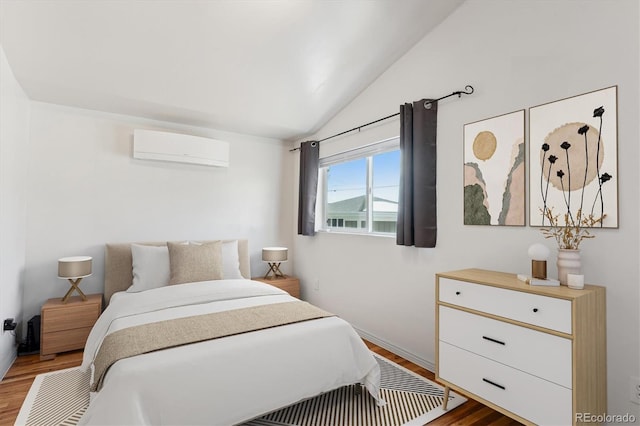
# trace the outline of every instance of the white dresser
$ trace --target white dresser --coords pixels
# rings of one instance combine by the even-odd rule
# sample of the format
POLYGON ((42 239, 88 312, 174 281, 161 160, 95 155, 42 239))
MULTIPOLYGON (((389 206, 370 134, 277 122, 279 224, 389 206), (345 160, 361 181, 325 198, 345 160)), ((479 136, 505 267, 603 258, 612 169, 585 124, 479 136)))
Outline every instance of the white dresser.
POLYGON ((573 290, 566 287, 547 287, 531 286, 517 279, 516 275, 478 269, 477 268, 436 274, 436 380, 523 423, 549 426, 580 424, 580 413, 605 414, 607 406, 606 395, 606 332, 605 287, 586 285, 584 290, 573 290))

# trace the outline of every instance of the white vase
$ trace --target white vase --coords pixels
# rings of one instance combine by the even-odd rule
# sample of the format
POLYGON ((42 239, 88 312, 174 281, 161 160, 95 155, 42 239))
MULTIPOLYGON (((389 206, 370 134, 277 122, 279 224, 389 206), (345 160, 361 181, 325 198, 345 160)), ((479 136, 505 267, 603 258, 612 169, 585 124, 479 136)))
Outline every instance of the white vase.
POLYGON ((576 249, 558 249, 557 265, 558 279, 562 285, 567 285, 567 274, 581 274, 581 263, 580 250, 576 249))

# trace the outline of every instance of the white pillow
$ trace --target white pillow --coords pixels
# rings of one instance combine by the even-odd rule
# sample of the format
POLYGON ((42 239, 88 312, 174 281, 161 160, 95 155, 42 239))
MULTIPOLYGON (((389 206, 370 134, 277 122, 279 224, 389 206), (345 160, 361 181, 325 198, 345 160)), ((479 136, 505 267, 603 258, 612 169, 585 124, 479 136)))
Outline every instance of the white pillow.
POLYGON ((223 273, 223 279, 244 279, 240 271, 238 248, 238 243, 237 239, 232 241, 226 241, 222 243, 222 251, 223 273))
MULTIPOLYGON (((244 279, 240 271, 239 267, 238 240, 222 241, 222 251, 223 273, 223 279, 244 279)), ((200 245, 203 243, 196 241, 190 241, 189 244, 200 245)))
POLYGON ((130 292, 139 292, 168 285, 170 277, 170 266, 168 246, 151 246, 131 244, 132 258, 132 262, 133 284, 125 291, 130 292))

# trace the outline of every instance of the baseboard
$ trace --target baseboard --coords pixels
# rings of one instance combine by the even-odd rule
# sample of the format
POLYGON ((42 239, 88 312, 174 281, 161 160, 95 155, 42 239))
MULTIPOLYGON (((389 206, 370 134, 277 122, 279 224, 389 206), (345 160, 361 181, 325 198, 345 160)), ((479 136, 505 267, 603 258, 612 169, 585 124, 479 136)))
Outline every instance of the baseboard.
POLYGON ((8 363, 4 364, 6 363, 3 361, 0 366, 0 381, 2 381, 9 370, 15 361, 17 357, 14 350, 14 355, 8 359, 8 363))
POLYGON ((435 372, 435 364, 404 349, 367 332, 358 328, 354 327, 356 331, 362 338, 375 344, 420 366, 432 372, 435 372))

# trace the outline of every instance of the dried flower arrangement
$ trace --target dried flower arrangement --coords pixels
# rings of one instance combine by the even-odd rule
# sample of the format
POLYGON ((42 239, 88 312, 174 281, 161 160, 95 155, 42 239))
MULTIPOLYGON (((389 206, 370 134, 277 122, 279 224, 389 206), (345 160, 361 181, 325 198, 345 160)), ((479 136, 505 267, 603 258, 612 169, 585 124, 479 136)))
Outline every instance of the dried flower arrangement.
POLYGON ((545 238, 555 238, 560 249, 570 249, 577 250, 582 240, 596 237, 590 233, 589 229, 602 222, 606 214, 597 218, 590 214, 583 217, 581 208, 577 212, 574 219, 569 213, 564 213, 564 226, 559 223, 559 214, 554 215, 551 208, 547 208, 544 214, 550 223, 550 227, 540 229, 545 238))
POLYGON ((600 136, 602 129, 602 117, 605 111, 602 105, 593 111, 593 117, 600 117, 600 128, 597 141, 595 162, 598 190, 589 214, 585 214, 583 209, 585 188, 589 166, 589 155, 587 135, 589 131, 589 126, 585 124, 576 131, 584 137, 584 163, 584 175, 582 185, 582 190, 579 207, 574 215, 571 210, 571 196, 572 188, 571 179, 570 156, 569 151, 572 145, 566 140, 559 145, 566 155, 564 163, 567 171, 558 168, 556 172, 562 191, 566 211, 563 215, 565 223, 560 223, 560 214, 554 214, 552 207, 547 206, 547 197, 552 170, 559 158, 555 155, 546 155, 550 148, 546 142, 542 145, 543 157, 543 168, 541 176, 540 187, 544 204, 541 210, 544 224, 546 218, 549 222, 549 227, 540 229, 545 238, 555 238, 559 248, 577 250, 583 239, 595 238, 588 230, 597 226, 601 227, 605 217, 602 190, 602 185, 613 178, 609 173, 601 173, 600 166, 600 136), (599 200, 599 213, 596 213, 596 205, 599 200), (548 162, 548 168, 545 175, 544 166, 548 162), (543 183, 543 177, 546 177, 546 189, 543 183))

